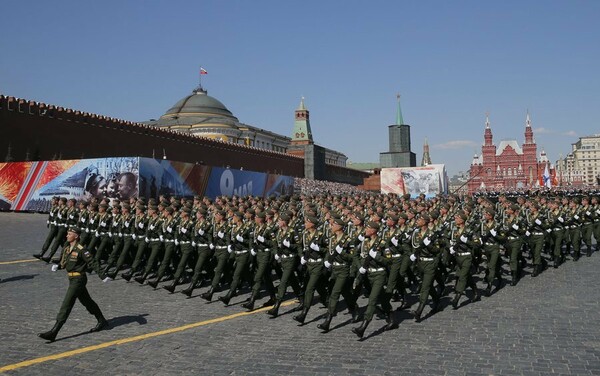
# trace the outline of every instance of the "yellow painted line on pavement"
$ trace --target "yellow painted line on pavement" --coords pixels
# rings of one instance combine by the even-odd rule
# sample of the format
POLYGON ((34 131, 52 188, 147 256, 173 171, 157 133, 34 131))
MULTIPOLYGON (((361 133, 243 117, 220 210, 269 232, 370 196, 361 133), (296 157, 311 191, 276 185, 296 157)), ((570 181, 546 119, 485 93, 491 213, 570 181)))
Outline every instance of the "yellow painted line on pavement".
MULTIPOLYGON (((240 317, 251 315, 269 310, 270 306, 249 312, 242 312, 226 316, 219 317, 212 319, 198 322, 177 327, 136 336, 119 339, 98 344, 47 356, 36 358, 29 360, 0 367, 0 373, 14 370, 38 364, 49 361, 62 359, 85 353, 110 347, 139 341, 160 336, 171 334, 184 331, 198 327, 204 326, 234 319, 240 317)), ((291 305, 298 302, 295 299, 281 303, 282 307, 291 305)))
POLYGON ((26 259, 24 260, 4 261, 0 261, 0 265, 4 265, 20 263, 32 262, 39 261, 38 259, 26 259))

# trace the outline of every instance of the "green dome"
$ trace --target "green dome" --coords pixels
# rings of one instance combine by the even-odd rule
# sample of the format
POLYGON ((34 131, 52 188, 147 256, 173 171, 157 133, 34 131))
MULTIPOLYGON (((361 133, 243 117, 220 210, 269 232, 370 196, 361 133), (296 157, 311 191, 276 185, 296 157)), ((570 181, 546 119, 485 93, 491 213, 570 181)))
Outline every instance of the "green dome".
POLYGON ((192 94, 187 96, 179 101, 164 114, 163 117, 171 117, 175 115, 198 114, 208 114, 217 117, 224 117, 233 119, 237 121, 237 119, 233 115, 226 107, 223 103, 213 97, 207 95, 207 91, 203 90, 202 87, 194 90, 192 94))

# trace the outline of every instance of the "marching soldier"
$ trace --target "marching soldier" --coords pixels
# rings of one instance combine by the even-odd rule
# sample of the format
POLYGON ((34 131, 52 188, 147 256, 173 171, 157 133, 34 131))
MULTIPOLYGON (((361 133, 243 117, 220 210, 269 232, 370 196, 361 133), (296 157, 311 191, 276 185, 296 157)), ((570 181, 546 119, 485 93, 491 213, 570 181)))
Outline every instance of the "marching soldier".
POLYGON ((213 245, 215 253, 214 256, 216 258, 217 264, 214 270, 214 275, 209 290, 202 294, 200 297, 210 302, 214 293, 220 282, 229 258, 228 247, 230 243, 230 238, 231 230, 225 218, 226 214, 224 210, 217 210, 214 217, 213 234, 213 245))
POLYGON ((211 221, 209 221, 206 217, 208 213, 204 208, 198 208, 196 212, 196 221, 193 227, 193 238, 192 247, 197 251, 197 258, 191 282, 187 288, 181 291, 181 293, 191 298, 192 291, 196 288, 202 272, 206 267, 210 260, 214 246, 213 234, 211 221))
POLYGON ((479 244, 479 239, 470 228, 467 228, 465 224, 468 218, 466 212, 460 211, 454 215, 455 225, 451 232, 450 241, 450 254, 454 256, 456 261, 458 280, 455 289, 455 295, 452 304, 453 308, 457 309, 459 304, 460 298, 463 294, 467 285, 473 290, 473 296, 472 301, 478 301, 480 297, 479 291, 473 278, 471 269, 472 265, 474 247, 479 244))
POLYGON ((57 217, 60 206, 59 205, 59 197, 54 196, 51 201, 51 206, 48 218, 46 222, 49 229, 49 231, 45 241, 42 247, 41 252, 33 255, 35 258, 42 259, 47 262, 50 262, 51 256, 47 261, 43 257, 51 245, 53 241, 56 237, 58 233, 57 221, 57 217))
POLYGON ((135 228, 134 217, 131 213, 131 208, 128 203, 124 203, 121 209, 122 213, 120 218, 119 235, 118 239, 122 244, 119 246, 114 245, 113 252, 109 258, 106 268, 107 276, 113 280, 130 254, 130 250, 134 247, 135 243, 133 238, 135 228), (116 266, 114 271, 109 273, 108 271, 114 264, 116 260, 116 266))
POLYGON ((161 233, 162 218, 158 215, 158 206, 152 205, 148 205, 148 213, 149 217, 145 234, 145 236, 142 240, 146 243, 150 250, 150 255, 147 261, 143 274, 133 279, 142 285, 146 279, 150 274, 158 256, 161 250, 162 245, 160 237, 161 233))
POLYGON ((505 246, 509 257, 509 262, 511 273, 511 286, 515 286, 519 280, 521 268, 520 259, 521 250, 523 242, 522 237, 525 233, 524 226, 518 214, 519 207, 515 204, 511 204, 505 210, 505 217, 502 231, 507 235, 505 246))
POLYGON ((134 243, 132 245, 135 251, 135 256, 133 262, 129 271, 121 275, 126 281, 130 281, 134 274, 139 272, 147 246, 146 235, 148 222, 149 218, 145 214, 146 207, 142 202, 136 205, 136 213, 132 223, 133 227, 131 231, 131 237, 134 243))
POLYGON ((250 258, 250 248, 253 235, 252 226, 252 221, 243 222, 244 213, 238 211, 234 213, 232 226, 230 230, 231 231, 230 240, 227 250, 229 254, 234 256, 235 260, 235 267, 232 281, 229 290, 226 295, 218 297, 220 298, 218 299, 226 305, 230 303, 231 298, 235 296, 243 274, 248 272, 247 268, 250 258))
POLYGON ((167 286, 163 286, 163 288, 171 293, 173 293, 177 285, 179 284, 194 248, 192 244, 192 238, 194 234, 194 222, 190 217, 191 209, 187 207, 184 207, 181 212, 180 217, 180 221, 177 230, 176 240, 177 240, 181 250, 181 258, 179 261, 174 277, 173 282, 167 286))
POLYGON ((150 286, 156 289, 158 284, 162 279, 170 265, 176 250, 176 238, 175 238, 177 227, 177 221, 174 217, 175 209, 171 206, 169 206, 164 209, 164 217, 161 223, 161 229, 159 237, 161 243, 162 243, 164 252, 163 257, 161 262, 155 279, 147 283, 150 286))
POLYGON ((500 231, 501 226, 494 220, 496 213, 492 207, 489 207, 484 210, 483 217, 483 221, 481 222, 479 235, 481 238, 483 249, 483 254, 486 259, 486 284, 485 295, 489 297, 492 293, 493 281, 497 279, 497 284, 496 289, 499 289, 502 285, 501 269, 500 246, 505 240, 502 233, 500 231))
POLYGON ((50 254, 45 257, 40 258, 48 263, 51 261, 58 248, 64 244, 66 238, 67 228, 67 215, 68 207, 67 200, 64 196, 59 199, 59 206, 56 213, 55 219, 57 232, 53 242, 50 249, 50 254))
POLYGON ((528 238, 529 247, 533 257, 533 268, 532 277, 537 277, 544 267, 545 260, 542 257, 542 252, 545 242, 546 231, 548 226, 546 219, 540 212, 539 207, 537 203, 532 203, 526 219, 528 228, 525 234, 528 238))

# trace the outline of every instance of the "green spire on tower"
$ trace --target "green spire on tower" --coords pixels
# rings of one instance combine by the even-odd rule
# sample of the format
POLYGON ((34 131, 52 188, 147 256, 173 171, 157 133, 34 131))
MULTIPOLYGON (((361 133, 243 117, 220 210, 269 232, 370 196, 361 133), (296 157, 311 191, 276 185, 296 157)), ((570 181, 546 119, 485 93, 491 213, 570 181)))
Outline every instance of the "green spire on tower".
POLYGON ((401 109, 400 100, 400 94, 397 94, 397 103, 398 101, 397 108, 396 125, 403 125, 404 123, 401 109))

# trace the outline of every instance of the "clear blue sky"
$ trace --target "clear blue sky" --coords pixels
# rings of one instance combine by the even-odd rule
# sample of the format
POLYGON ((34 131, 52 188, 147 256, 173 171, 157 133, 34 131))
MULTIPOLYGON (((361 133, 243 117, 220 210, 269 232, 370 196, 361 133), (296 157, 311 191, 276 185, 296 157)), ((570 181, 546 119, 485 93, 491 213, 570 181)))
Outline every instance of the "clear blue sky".
POLYGON ((489 110, 495 141, 514 138, 522 144, 526 111, 530 111, 536 140, 554 162, 561 153, 566 154, 579 136, 600 132, 600 1, 130 1, 17 1, 3 4, 0 19, 3 31, 0 41, 0 93, 134 121, 157 118, 197 85, 200 65, 210 72, 202 80, 210 95, 222 101, 242 122, 290 136, 293 126, 293 112, 304 95, 316 143, 344 152, 352 162, 375 162, 388 147, 387 126, 395 121, 397 92, 401 93, 404 121, 412 126, 412 146, 420 163, 423 140, 428 137, 433 163, 446 163, 450 173, 468 169, 473 153, 481 151, 485 114, 489 110))

